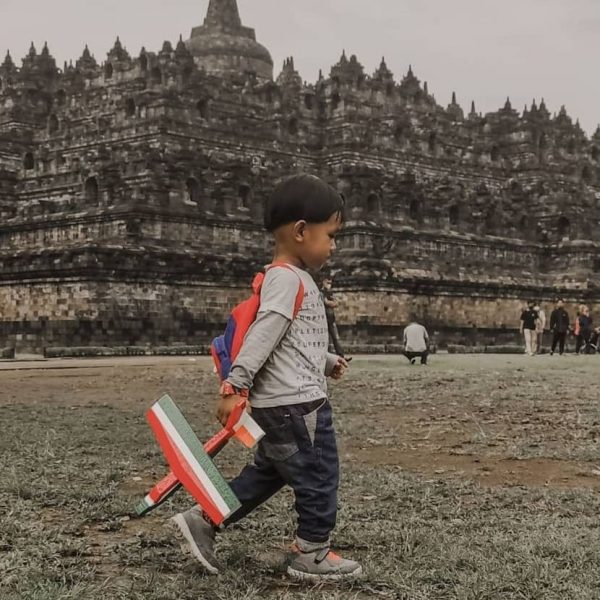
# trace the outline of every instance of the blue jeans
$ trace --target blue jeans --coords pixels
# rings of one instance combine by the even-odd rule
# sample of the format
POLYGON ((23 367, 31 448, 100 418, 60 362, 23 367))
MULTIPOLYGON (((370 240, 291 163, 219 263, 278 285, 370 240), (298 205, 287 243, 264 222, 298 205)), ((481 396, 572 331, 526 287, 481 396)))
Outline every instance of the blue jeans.
POLYGON ((339 462, 335 434, 332 421, 332 409, 327 398, 314 402, 271 408, 253 409, 252 416, 265 432, 265 437, 260 441, 252 464, 246 466, 230 484, 233 491, 243 506, 224 522, 226 526, 243 518, 287 484, 295 491, 295 508, 298 515, 297 536, 306 541, 316 543, 326 543, 335 525, 337 512, 337 494, 339 479, 339 462))

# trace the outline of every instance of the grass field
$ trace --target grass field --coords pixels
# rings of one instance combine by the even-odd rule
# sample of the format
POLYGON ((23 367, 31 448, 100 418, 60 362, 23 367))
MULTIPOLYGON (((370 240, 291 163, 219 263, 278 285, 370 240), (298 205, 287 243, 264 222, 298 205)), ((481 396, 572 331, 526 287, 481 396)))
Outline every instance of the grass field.
MULTIPOLYGON (((131 518, 132 507, 167 469, 143 414, 156 396, 169 391, 202 440, 218 430, 212 415, 216 385, 207 360, 116 362, 111 367, 92 363, 80 369, 0 370, 0 600, 133 599, 140 600, 361 599, 366 598, 482 600, 493 599, 587 600, 600 598, 600 357, 551 357, 442 355, 433 357, 429 367, 411 366, 399 357, 356 358, 346 380, 331 387, 342 462, 341 506, 333 543, 339 551, 362 562, 367 575, 355 585, 312 587, 289 583, 274 557, 292 538, 294 529, 293 498, 285 491, 219 538, 218 554, 228 568, 216 578, 201 575, 194 560, 183 553, 164 521, 191 502, 184 491, 145 519, 131 518)), ((225 475, 233 476, 251 455, 232 444, 216 460, 225 475)))

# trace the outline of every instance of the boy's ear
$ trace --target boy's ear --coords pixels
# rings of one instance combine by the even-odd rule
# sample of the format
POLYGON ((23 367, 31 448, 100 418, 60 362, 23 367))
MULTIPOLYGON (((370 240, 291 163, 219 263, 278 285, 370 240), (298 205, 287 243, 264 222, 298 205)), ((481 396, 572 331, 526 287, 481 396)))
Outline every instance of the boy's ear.
POLYGON ((303 241, 307 223, 303 220, 295 222, 292 230, 294 238, 296 242, 301 242, 303 241))

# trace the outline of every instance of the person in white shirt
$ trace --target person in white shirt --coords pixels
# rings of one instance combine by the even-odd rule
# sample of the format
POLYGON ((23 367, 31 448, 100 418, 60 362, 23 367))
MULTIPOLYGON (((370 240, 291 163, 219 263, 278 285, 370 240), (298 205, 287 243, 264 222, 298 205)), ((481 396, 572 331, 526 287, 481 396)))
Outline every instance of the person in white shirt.
POLYGON ((416 358, 420 357, 422 365, 426 365, 429 352, 429 336, 424 326, 418 323, 413 321, 404 329, 404 354, 411 364, 415 364, 416 358))
POLYGON ((538 304, 534 308, 538 313, 538 320, 536 326, 537 341, 536 348, 536 353, 541 354, 543 342, 543 337, 546 325, 546 316, 544 311, 538 304))

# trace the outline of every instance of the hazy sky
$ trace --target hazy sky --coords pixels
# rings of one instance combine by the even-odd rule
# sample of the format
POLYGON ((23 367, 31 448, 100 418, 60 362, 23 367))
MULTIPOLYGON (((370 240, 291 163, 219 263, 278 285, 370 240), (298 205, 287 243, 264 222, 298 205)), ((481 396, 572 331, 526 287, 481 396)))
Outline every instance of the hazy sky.
MULTIPOLYGON (((563 103, 573 118, 579 118, 585 130, 592 133, 600 121, 600 75, 596 69, 600 52, 600 0, 237 0, 244 24, 256 28, 258 40, 271 50, 277 74, 285 57, 292 55, 304 80, 315 81, 320 67, 326 74, 345 48, 348 55, 355 53, 369 74, 374 71, 383 55, 398 81, 411 63, 417 77, 428 82, 439 103, 447 105, 454 89, 460 102, 467 111, 473 98, 479 111, 497 110, 509 95, 514 107, 521 111, 525 103, 544 98, 551 112, 557 111, 563 103)), ((0 52, 10 51, 19 65, 33 39, 39 51, 45 40, 61 67, 64 60, 79 57, 86 42, 99 61, 103 59, 118 35, 131 54, 137 54, 143 45, 149 50, 159 50, 164 39, 177 40, 180 33, 188 38, 192 27, 203 21, 209 0, 0 0, 0 52)))

